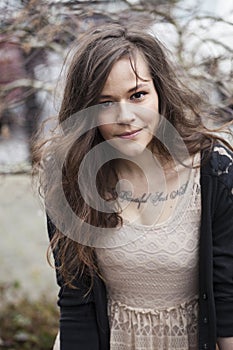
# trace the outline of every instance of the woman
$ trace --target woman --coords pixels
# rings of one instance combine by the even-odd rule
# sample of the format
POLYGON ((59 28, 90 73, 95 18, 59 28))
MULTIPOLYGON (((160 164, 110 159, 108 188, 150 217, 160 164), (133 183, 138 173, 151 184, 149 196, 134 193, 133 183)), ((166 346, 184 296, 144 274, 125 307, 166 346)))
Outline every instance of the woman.
POLYGON ((43 169, 42 185, 44 192, 48 222, 48 230, 57 270, 57 278, 60 290, 58 303, 61 311, 60 330, 55 348, 65 350, 90 349, 141 349, 215 349, 217 343, 221 350, 233 349, 233 157, 225 141, 212 134, 203 126, 201 118, 201 98, 183 86, 177 77, 158 40, 148 33, 130 26, 126 27, 116 24, 108 24, 85 34, 79 42, 68 71, 64 95, 59 114, 60 132, 49 143, 39 161, 43 169))

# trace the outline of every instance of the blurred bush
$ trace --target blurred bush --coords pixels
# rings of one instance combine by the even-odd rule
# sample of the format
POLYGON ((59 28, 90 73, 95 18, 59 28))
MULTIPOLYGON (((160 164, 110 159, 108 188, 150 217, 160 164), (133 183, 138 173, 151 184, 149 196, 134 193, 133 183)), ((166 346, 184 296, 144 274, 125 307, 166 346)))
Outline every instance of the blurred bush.
POLYGON ((13 282, 10 286, 5 284, 0 285, 1 306, 0 319, 0 349, 19 350, 48 350, 52 348, 58 329, 58 322, 59 318, 58 314, 58 310, 55 304, 43 296, 39 299, 35 301, 29 301, 26 299, 22 299, 16 303, 9 301, 6 295, 9 295, 9 287, 11 290, 12 297, 19 287, 18 282, 13 282))

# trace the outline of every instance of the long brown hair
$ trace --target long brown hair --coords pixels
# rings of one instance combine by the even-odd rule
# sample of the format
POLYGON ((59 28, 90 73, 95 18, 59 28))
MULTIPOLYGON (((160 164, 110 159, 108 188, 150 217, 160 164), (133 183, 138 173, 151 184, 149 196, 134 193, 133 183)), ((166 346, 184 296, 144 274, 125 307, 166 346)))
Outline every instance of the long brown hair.
MULTIPOLYGON (((211 148, 217 136, 213 136, 203 125, 199 107, 203 105, 200 97, 189 89, 178 79, 162 45, 154 36, 147 31, 132 25, 126 26, 109 23, 88 32, 76 42, 76 50, 68 70, 63 98, 58 117, 58 121, 63 131, 62 136, 57 134, 42 144, 35 147, 34 159, 37 159, 35 170, 41 170, 42 176, 40 180, 45 199, 46 208, 50 217, 55 218, 56 226, 51 242, 51 248, 56 253, 57 267, 65 283, 73 286, 77 274, 83 273, 92 276, 94 271, 98 273, 94 247, 79 243, 83 241, 81 235, 89 235, 81 223, 87 223, 95 227, 115 227, 122 222, 119 208, 115 208, 111 213, 104 210, 98 211, 87 204, 79 187, 78 178, 81 163, 88 152, 92 150, 104 140, 96 127, 91 125, 90 111, 85 115, 87 108, 98 104, 101 91, 114 64, 123 57, 129 57, 133 67, 136 52, 140 52, 145 58, 159 98, 159 113, 167 119, 176 129, 186 145, 190 155, 194 154, 205 148, 211 148), (61 183, 67 201, 72 210, 82 221, 78 223, 69 214, 61 203, 59 187, 61 183), (69 223, 69 227, 64 227, 64 216, 69 223), (56 175, 62 168, 62 180, 56 175), (88 123, 88 127, 84 133, 82 130, 88 123), (64 157, 64 150, 68 150, 64 157)), ((87 170, 86 178, 88 183, 86 196, 91 199, 95 185, 102 198, 106 199, 107 206, 111 207, 111 199, 116 199, 116 193, 113 189, 118 179, 113 160, 110 160, 98 171, 96 179, 92 179, 91 170, 87 170), (112 194, 112 198, 105 198, 106 191, 112 194)), ((160 155, 169 159, 169 152, 163 144, 154 138, 153 142, 157 142, 156 148, 160 155)), ((103 155, 96 151, 94 159, 99 164, 103 155)), ((135 76, 137 72, 135 68, 135 76)))

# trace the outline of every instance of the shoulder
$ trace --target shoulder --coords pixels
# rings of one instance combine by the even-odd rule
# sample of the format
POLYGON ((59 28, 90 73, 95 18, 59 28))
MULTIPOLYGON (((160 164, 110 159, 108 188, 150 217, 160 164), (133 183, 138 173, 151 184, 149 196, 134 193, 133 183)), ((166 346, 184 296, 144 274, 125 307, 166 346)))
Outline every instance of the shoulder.
POLYGON ((204 154, 202 156, 202 173, 205 174, 216 177, 221 182, 233 193, 233 152, 225 146, 221 144, 216 144, 211 151, 204 151, 204 154))
POLYGON ((210 162, 213 169, 220 176, 229 173, 233 171, 233 153, 229 149, 222 145, 215 145, 211 153, 210 162))

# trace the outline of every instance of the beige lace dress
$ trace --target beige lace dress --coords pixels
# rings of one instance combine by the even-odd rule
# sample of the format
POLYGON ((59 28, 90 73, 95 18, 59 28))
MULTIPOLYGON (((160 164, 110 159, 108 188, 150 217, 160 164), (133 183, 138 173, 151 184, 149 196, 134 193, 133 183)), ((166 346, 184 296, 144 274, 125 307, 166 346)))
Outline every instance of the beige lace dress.
POLYGON ((124 236, 124 232, 136 239, 112 248, 100 248, 96 250, 99 265, 107 286, 111 350, 197 350, 198 310, 198 248, 201 204, 200 197, 200 170, 193 168, 187 190, 181 204, 177 206, 175 214, 166 223, 149 226, 125 223, 117 234, 124 236))

